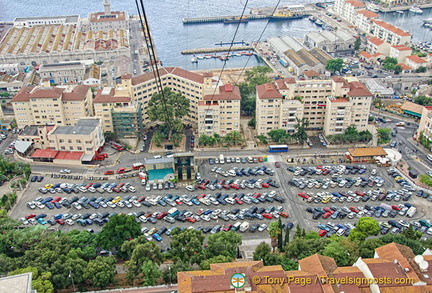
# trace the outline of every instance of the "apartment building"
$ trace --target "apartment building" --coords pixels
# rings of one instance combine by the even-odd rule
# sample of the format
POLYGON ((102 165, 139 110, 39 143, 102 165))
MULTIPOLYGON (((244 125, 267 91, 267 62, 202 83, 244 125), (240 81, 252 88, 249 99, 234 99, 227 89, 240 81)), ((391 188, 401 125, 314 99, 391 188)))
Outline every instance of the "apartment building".
POLYGON ((371 34, 375 36, 392 45, 407 45, 411 43, 411 39, 412 35, 411 34, 400 29, 386 22, 377 19, 373 19, 372 22, 371 34))
POLYGON ((385 56, 388 56, 390 52, 391 46, 390 44, 377 37, 374 36, 372 37, 367 38, 367 44, 366 51, 370 54, 374 54, 379 53, 385 56))
POLYGON ((240 131, 240 114, 241 110, 240 105, 241 99, 239 87, 228 84, 218 87, 216 93, 211 95, 205 95, 202 101, 198 101, 198 131, 199 135, 205 134, 208 135, 212 135, 216 133, 223 136, 232 131, 240 131))
POLYGON ((355 0, 336 0, 334 4, 336 14, 348 21, 352 23, 354 23, 356 19, 357 15, 357 11, 366 9, 366 5, 363 2, 355 0))
POLYGON ((420 121, 419 126, 417 130, 414 135, 414 139, 419 139, 422 132, 426 138, 428 138, 431 142, 432 140, 432 106, 427 106, 423 107, 420 121))
POLYGON ((40 67, 38 72, 42 79, 48 79, 52 83, 58 84, 67 83, 77 83, 82 81, 86 70, 86 65, 82 62, 60 62, 62 63, 50 64, 42 64, 40 67))
POLYGON ((83 22, 83 31, 89 30, 98 31, 104 31, 117 30, 121 29, 127 31, 129 30, 129 17, 127 12, 123 11, 111 11, 110 0, 103 0, 104 11, 102 12, 90 13, 88 18, 88 22, 83 22))
POLYGON ((127 93, 126 94, 120 90, 116 91, 116 88, 105 87, 97 91, 93 103, 96 117, 100 118, 102 122, 104 132, 110 131, 115 133, 120 137, 128 138, 129 137, 136 137, 142 132, 142 107, 140 102, 133 102, 127 93))
POLYGON ((353 123, 361 131, 366 129, 372 95, 362 83, 358 82, 348 82, 344 79, 335 75, 331 80, 296 80, 292 78, 288 78, 276 80, 275 84, 266 84, 257 86, 256 121, 256 128, 259 135, 266 135, 270 130, 277 129, 285 129, 288 133, 296 131, 294 127, 298 119, 305 118, 309 120, 309 131, 315 131, 324 132, 325 135, 340 133, 353 123))
POLYGON ((371 21, 372 19, 376 19, 380 16, 376 13, 368 10, 358 10, 355 15, 353 24, 354 24, 356 28, 360 29, 361 31, 368 32, 371 30, 371 21))
POLYGON ((85 119, 81 119, 73 126, 60 126, 56 125, 48 134, 49 142, 51 150, 66 151, 74 151, 83 152, 92 156, 98 152, 105 142, 100 119, 96 118, 89 118, 85 119))
POLYGON ((422 66, 425 67, 429 67, 430 63, 423 58, 420 57, 416 55, 406 56, 406 65, 410 67, 410 68, 414 70, 422 66))
MULTIPOLYGON (((162 82, 162 88, 168 87, 176 93, 180 93, 186 97, 190 101, 189 115, 183 118, 184 123, 196 125, 198 118, 198 102, 202 100, 205 95, 210 95, 214 93, 215 89, 218 85, 214 82, 212 73, 207 73, 199 74, 182 69, 178 67, 164 67, 159 69, 158 74, 162 82)), ((123 95, 131 98, 131 102, 137 102, 143 104, 142 115, 142 120, 144 124, 150 123, 147 113, 148 104, 153 94, 158 93, 157 83, 153 72, 149 72, 133 78, 129 75, 123 75, 115 88, 116 92, 121 91, 123 95)))
POLYGON ((90 86, 82 85, 75 85, 73 86, 41 87, 41 86, 34 87, 24 86, 11 101, 13 107, 18 128, 23 128, 27 125, 51 125, 55 124, 62 125, 74 125, 80 118, 84 117, 93 116, 93 105, 92 94, 90 86))
POLYGON ((393 45, 390 50, 390 52, 389 56, 397 59, 398 61, 398 63, 402 63, 406 61, 406 58, 412 54, 412 49, 404 45, 393 45))

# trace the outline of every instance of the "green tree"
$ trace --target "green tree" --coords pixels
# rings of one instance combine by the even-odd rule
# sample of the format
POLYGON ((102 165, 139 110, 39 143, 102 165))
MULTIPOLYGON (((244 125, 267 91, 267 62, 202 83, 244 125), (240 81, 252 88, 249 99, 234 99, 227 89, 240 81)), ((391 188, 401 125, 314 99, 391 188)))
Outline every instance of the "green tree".
POLYGON ((229 256, 223 255, 218 255, 211 258, 203 260, 200 265, 200 269, 203 270, 209 270, 210 268, 210 264, 219 263, 223 263, 232 262, 233 260, 233 258, 229 256))
POLYGON ((124 254, 125 259, 130 259, 135 248, 140 244, 144 244, 148 242, 145 236, 143 235, 140 236, 129 241, 124 241, 121 247, 121 250, 124 254))
POLYGON ((373 258, 375 253, 375 249, 379 247, 384 245, 384 243, 381 239, 377 238, 373 238, 363 241, 359 246, 359 256, 363 258, 373 258))
POLYGON ((115 260, 114 256, 104 257, 99 256, 95 260, 91 260, 88 264, 86 269, 84 273, 84 278, 90 281, 91 285, 102 289, 106 287, 114 281, 115 274, 116 274, 115 260))
POLYGON ((361 46, 361 37, 359 36, 357 36, 354 44, 354 49, 355 51, 359 51, 361 46))
POLYGON ((256 124, 256 119, 254 116, 250 121, 249 119, 248 126, 254 128, 255 130, 256 124))
POLYGON ((395 65, 394 68, 394 73, 396 74, 400 74, 402 71, 403 70, 401 65, 395 65))
POLYGON ((281 263, 280 263, 284 271, 298 270, 298 263, 288 258, 284 258, 281 263))
POLYGON ((264 260, 267 256, 267 255, 271 254, 271 249, 270 245, 264 242, 261 242, 255 249, 255 250, 253 254, 253 260, 255 261, 264 260))
POLYGON ((329 71, 334 73, 337 71, 341 71, 344 65, 344 63, 343 59, 339 58, 335 59, 331 59, 327 61, 326 68, 329 71))
POLYGON ((285 236, 283 244, 284 247, 289 243, 290 239, 290 232, 291 230, 288 226, 286 229, 285 236))
POLYGON ((260 143, 264 144, 268 144, 267 137, 264 135, 259 135, 255 137, 258 139, 260 143))
POLYGON ((383 68, 390 71, 394 70, 396 65, 398 62, 396 58, 390 57, 386 57, 383 62, 383 68))
POLYGON ((200 135, 200 136, 198 140, 198 144, 201 146, 206 146, 210 144, 210 139, 212 138, 207 135, 204 134, 200 135))
POLYGON ((271 239, 271 245, 274 253, 275 249, 278 245, 278 240, 279 236, 282 232, 282 230, 278 223, 279 222, 271 222, 268 228, 269 235, 271 239))
POLYGON ((110 250, 114 248, 118 251, 118 256, 123 257, 124 255, 120 249, 124 241, 135 238, 142 235, 141 230, 140 224, 136 222, 135 216, 129 216, 122 214, 116 215, 110 218, 110 221, 102 228, 101 232, 97 235, 96 240, 97 244, 102 248, 110 250))
POLYGON ((178 261, 177 262, 165 269, 163 273, 163 278, 164 282, 168 284, 177 283, 177 272, 181 272, 193 270, 191 266, 188 262, 178 261))
POLYGON ((203 244, 205 238, 204 234, 200 231, 196 230, 186 229, 183 231, 177 228, 172 232, 171 247, 170 252, 172 256, 174 261, 180 260, 187 263, 192 264, 196 263, 199 264, 202 258, 203 244))
POLYGON ((117 142, 118 141, 118 137, 116 133, 109 131, 105 132, 104 133, 105 141, 110 142, 108 141, 112 141, 117 142))
POLYGON ((141 267, 141 271, 144 275, 144 285, 147 286, 154 286, 157 284, 157 280, 162 277, 162 273, 156 264, 150 260, 147 260, 141 267))
POLYGON ((417 73, 423 73, 427 71, 427 68, 424 66, 420 66, 414 71, 417 73))
POLYGON ((281 217, 279 217, 278 222, 279 228, 281 232, 279 233, 278 238, 278 247, 279 251, 282 251, 283 249, 283 230, 282 226, 281 217))
POLYGON ((379 223, 374 219, 370 217, 363 217, 358 220, 357 224, 354 229, 357 229, 362 232, 369 236, 375 236, 379 234, 380 228, 379 223))
POLYGON ((432 104, 432 99, 431 97, 423 96, 418 96, 414 98, 414 103, 415 103, 425 106, 431 106, 432 104))
POLYGON ((8 274, 9 276, 22 274, 30 272, 32 273, 32 288, 38 292, 39 293, 53 293, 54 289, 53 285, 50 280, 51 274, 50 272, 44 272, 39 275, 39 272, 37 268, 28 266, 30 267, 28 267, 19 269, 13 271, 8 274))
POLYGON ((238 84, 240 92, 242 98, 241 103, 241 112, 251 117, 255 112, 256 102, 256 86, 262 84, 269 83, 273 80, 267 75, 273 71, 269 67, 265 66, 257 66, 245 72, 246 77, 245 82, 238 84))
POLYGON ((243 141, 243 140, 240 133, 237 131, 234 131, 227 133, 225 137, 223 138, 224 142, 228 145, 237 145, 242 143, 243 141))
POLYGON ((307 141, 308 137, 306 130, 307 129, 309 125, 309 121, 308 119, 303 117, 301 120, 296 117, 296 120, 297 122, 294 127, 295 127, 296 131, 293 135, 293 139, 294 138, 298 141, 300 145, 302 145, 307 141))
POLYGON ((296 237, 290 241, 288 245, 286 245, 285 250, 285 256, 291 259, 298 260, 307 257, 316 253, 321 254, 326 246, 330 243, 330 239, 326 238, 314 239, 305 239, 300 237, 296 237))
POLYGON ((235 258, 239 246, 242 242, 242 238, 241 235, 232 231, 227 232, 220 232, 213 234, 211 234, 208 238, 206 252, 206 257, 211 258, 220 255, 229 256, 227 257, 235 258))
POLYGON ((273 142, 278 143, 284 143, 288 141, 290 137, 290 135, 283 129, 276 129, 269 131, 267 134, 271 139, 273 142))
POLYGON ((377 131, 378 139, 378 143, 380 144, 384 144, 389 142, 390 140, 390 134, 392 131, 392 129, 388 128, 378 128, 377 131))
POLYGON ((328 244, 322 252, 323 255, 334 258, 335 261, 338 266, 345 266, 350 265, 356 261, 358 257, 359 253, 358 251, 358 247, 356 243, 346 238, 338 237, 332 237, 330 244, 328 244))
POLYGON ((403 230, 401 234, 405 236, 408 239, 414 240, 418 240, 420 239, 422 234, 420 232, 419 234, 414 230, 412 225, 411 225, 407 228, 409 229, 403 230))
POLYGON ((185 116, 189 115, 189 100, 184 96, 180 93, 173 92, 170 88, 166 87, 163 89, 163 93, 157 93, 152 96, 148 104, 148 111, 147 111, 150 121, 159 121, 163 122, 168 129, 168 140, 171 140, 174 132, 173 128, 175 123, 181 120, 185 116))

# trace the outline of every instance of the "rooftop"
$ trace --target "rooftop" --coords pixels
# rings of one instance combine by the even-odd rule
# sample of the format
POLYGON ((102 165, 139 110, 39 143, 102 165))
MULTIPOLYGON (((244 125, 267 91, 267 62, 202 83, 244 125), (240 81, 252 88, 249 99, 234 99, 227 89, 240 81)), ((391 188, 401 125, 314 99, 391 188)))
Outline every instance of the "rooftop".
POLYGON ((407 51, 412 50, 412 49, 404 45, 394 45, 391 47, 399 51, 407 51))
POLYGON ((416 55, 413 55, 405 57, 415 63, 422 64, 427 62, 426 60, 416 55))
POLYGON ((385 42, 381 39, 377 37, 373 36, 374 37, 371 37, 367 39, 368 41, 369 42, 377 46, 378 46, 384 43, 385 42))
POLYGON ((372 18, 377 18, 380 16, 376 13, 368 10, 361 10, 356 12, 365 16, 365 17, 372 18))
POLYGON ((95 130, 98 125, 100 125, 100 121, 101 120, 93 118, 95 119, 81 119, 73 126, 59 126, 50 134, 63 135, 89 135, 95 130))
POLYGON ((372 22, 381 27, 397 35, 402 36, 411 36, 411 34, 400 29, 386 22, 379 20, 377 20, 373 19, 372 22))
POLYGON ((352 148, 348 149, 348 151, 352 157, 374 156, 386 156, 387 154, 383 148, 381 147, 372 147, 368 148, 352 148))
POLYGON ((235 86, 231 84, 226 84, 219 87, 219 93, 217 94, 211 95, 207 95, 202 98, 205 100, 241 100, 240 90, 238 86, 235 86))
POLYGON ((374 96, 372 94, 363 83, 357 81, 353 81, 348 83, 350 88, 350 90, 347 94, 351 97, 370 97, 374 96))
MULTIPOLYGON (((190 71, 188 71, 178 67, 161 67, 163 68, 159 68, 159 75, 161 78, 169 74, 175 75, 182 78, 187 79, 200 84, 204 83, 204 76, 190 71)), ((154 80, 155 77, 154 72, 148 72, 146 73, 136 77, 132 78, 132 85, 138 85, 142 83, 154 80)), ((206 74, 207 78, 208 74, 206 74)))
POLYGON ((405 100, 401 107, 402 110, 408 111, 419 114, 422 114, 423 110, 423 106, 412 102, 408 101, 405 100))
POLYGON ((38 136, 38 125, 26 125, 22 131, 19 135, 20 136, 38 136))
POLYGON ((256 87, 257 89, 258 98, 263 99, 280 99, 283 97, 282 96, 276 88, 276 86, 275 85, 271 83, 269 83, 265 84, 259 85, 256 87))
POLYGON ((0 278, 0 292, 17 293, 31 293, 32 291, 31 286, 32 288, 32 273, 28 272, 30 273, 27 273, 0 278))

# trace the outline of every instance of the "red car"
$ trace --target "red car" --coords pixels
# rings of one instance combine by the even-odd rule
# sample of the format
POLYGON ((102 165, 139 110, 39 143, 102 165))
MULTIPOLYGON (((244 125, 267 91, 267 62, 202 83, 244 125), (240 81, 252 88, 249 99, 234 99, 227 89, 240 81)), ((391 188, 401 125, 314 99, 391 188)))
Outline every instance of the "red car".
POLYGON ((333 213, 334 211, 327 207, 324 207, 323 209, 324 211, 329 213, 333 213))
POLYGON ((298 193, 298 197, 299 196, 306 199, 310 198, 310 196, 303 192, 302 193, 298 193))
POLYGON ((116 187, 120 188, 124 186, 125 184, 126 183, 121 183, 116 187))
POLYGON ((145 200, 147 198, 145 196, 141 196, 136 200, 139 202, 141 202, 145 200))
POLYGON ((268 219, 272 219, 273 217, 271 214, 267 213, 263 213, 262 215, 263 217, 268 219))
POLYGON ((322 218, 325 219, 329 218, 331 215, 331 213, 329 212, 327 212, 323 214, 322 218))
POLYGON ((322 175, 326 175, 330 173, 330 171, 326 169, 323 169, 322 174, 322 175))
POLYGON ((121 168, 117 169, 116 173, 119 174, 125 173, 125 168, 121 168))
POLYGON ((29 214, 24 217, 27 219, 27 220, 31 218, 33 218, 37 215, 35 214, 29 214))
POLYGON ((104 172, 104 175, 113 175, 114 173, 114 171, 112 170, 108 170, 104 172))
POLYGON ((242 201, 238 198, 237 197, 233 199, 237 202, 236 203, 241 205, 242 203, 243 205, 243 201, 242 201))
POLYGON ((66 222, 62 219, 58 219, 56 220, 57 224, 62 225, 66 224, 64 223, 66 222))
POLYGON ((196 221, 196 219, 192 217, 187 217, 185 220, 191 223, 195 223, 196 221))
POLYGON ((158 219, 162 219, 169 214, 166 212, 162 212, 160 213, 155 217, 158 219))
POLYGON ((365 193, 360 191, 356 191, 355 194, 359 196, 364 196, 365 194, 365 193))
POLYGON ((239 185, 232 183, 228 185, 230 186, 230 187, 237 190, 240 188, 239 185))
POLYGON ((349 209, 353 212, 357 213, 360 211, 355 207, 350 207, 349 209))
POLYGON ((58 202, 63 198, 60 197, 56 197, 50 202, 55 203, 53 202, 58 202))
POLYGON ((202 209, 199 210, 195 213, 199 216, 203 214, 204 210, 202 209))
POLYGON ((263 188, 269 188, 269 184, 267 183, 263 183, 261 184, 263 188))
POLYGON ((205 186, 201 184, 202 185, 197 185, 196 188, 204 190, 207 188, 205 186))
POLYGON ((279 216, 286 218, 290 217, 288 216, 290 215, 286 212, 279 212, 279 214, 278 212, 279 216))
POLYGON ((223 229, 223 231, 227 232, 230 231, 233 225, 230 224, 226 225, 223 229))
POLYGON ((324 237, 327 233, 327 231, 325 230, 320 230, 318 233, 320 237, 324 237))
POLYGON ((115 186, 112 190, 117 193, 120 193, 121 192, 120 188, 116 187, 115 186))
POLYGON ((275 162, 275 166, 276 168, 280 168, 281 166, 279 162, 275 162))
POLYGON ((230 189, 230 186, 225 184, 224 184, 221 186, 225 189, 230 189))
POLYGON ((261 162, 263 162, 263 157, 258 157, 258 161, 261 162))
POLYGON ((395 210, 399 211, 402 209, 400 207, 396 205, 392 205, 392 208, 395 210))

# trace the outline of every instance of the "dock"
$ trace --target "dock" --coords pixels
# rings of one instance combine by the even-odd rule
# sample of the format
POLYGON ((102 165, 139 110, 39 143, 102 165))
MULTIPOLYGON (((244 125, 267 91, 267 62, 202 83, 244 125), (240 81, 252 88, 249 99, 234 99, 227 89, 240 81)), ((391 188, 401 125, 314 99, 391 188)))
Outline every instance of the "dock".
MULTIPOLYGON (((383 7, 381 6, 379 7, 379 11, 383 13, 391 12, 395 12, 399 10, 404 11, 410 10, 409 9, 413 6, 411 5, 408 5, 404 6, 394 6, 390 8, 383 7)), ((423 4, 414 4, 417 6, 421 8, 421 9, 426 8, 432 8, 432 3, 427 3, 423 4)))
MULTIPOLYGON (((240 18, 240 16, 216 16, 214 17, 207 17, 187 18, 183 18, 182 20, 183 24, 192 24, 207 23, 224 22, 224 19, 235 18, 240 18)), ((258 20, 264 20, 268 18, 268 16, 264 15, 247 15, 249 21, 258 20)))
MULTIPOLYGON (((190 54, 209 53, 220 52, 224 52, 228 51, 228 48, 226 47, 215 47, 213 48, 200 48, 185 50, 181 51, 181 54, 186 55, 190 54)), ((251 46, 233 46, 230 51, 241 51, 252 50, 255 49, 251 46)))

